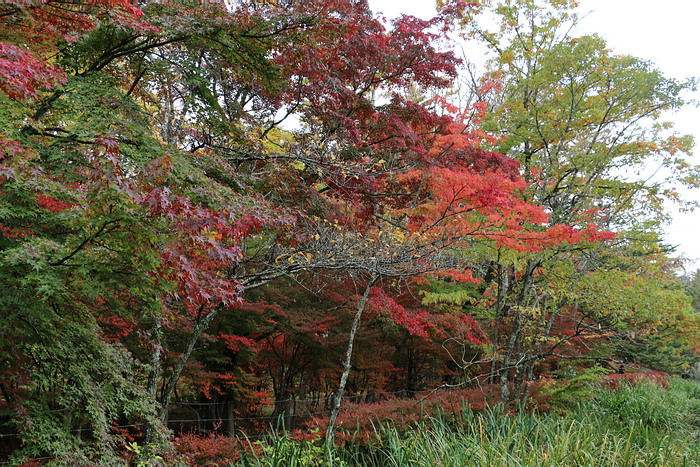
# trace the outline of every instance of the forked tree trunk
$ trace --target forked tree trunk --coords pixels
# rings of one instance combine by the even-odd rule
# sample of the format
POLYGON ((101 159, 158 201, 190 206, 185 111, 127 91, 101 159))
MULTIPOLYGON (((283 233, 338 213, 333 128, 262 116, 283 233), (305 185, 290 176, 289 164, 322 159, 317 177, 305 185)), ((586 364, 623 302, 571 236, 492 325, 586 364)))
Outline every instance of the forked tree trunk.
POLYGON ((335 424, 340 408, 343 395, 351 367, 351 361, 355 337, 360 325, 361 317, 366 306, 371 288, 380 276, 374 272, 359 302, 349 335, 349 339, 345 357, 343 364, 343 371, 337 391, 335 395, 326 432, 326 442, 329 447, 333 447, 335 432, 335 424))
MULTIPOLYGON (((528 304, 530 297, 530 288, 532 284, 535 270, 540 263, 536 262, 528 267, 528 271, 524 274, 523 281, 523 285, 516 302, 514 323, 507 341, 507 346, 502 366, 499 372, 500 378, 501 400, 504 402, 509 402, 512 396, 509 386, 509 373, 512 368, 516 373, 522 371, 520 358, 522 357, 521 346, 521 332, 524 325, 525 318, 523 310, 528 304)), ((517 386, 513 390, 518 391, 517 386)))

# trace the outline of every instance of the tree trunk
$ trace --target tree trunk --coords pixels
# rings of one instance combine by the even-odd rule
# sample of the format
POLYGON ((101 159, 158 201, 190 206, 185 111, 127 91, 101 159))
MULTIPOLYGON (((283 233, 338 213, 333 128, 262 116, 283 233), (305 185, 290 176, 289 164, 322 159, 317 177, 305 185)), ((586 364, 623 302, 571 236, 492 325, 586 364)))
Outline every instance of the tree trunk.
POLYGON ((293 395, 292 391, 286 388, 276 394, 275 398, 274 409, 272 415, 272 422, 278 425, 274 428, 281 428, 285 430, 288 430, 292 428, 291 424, 293 395))
MULTIPOLYGON (((527 271, 524 275, 522 289, 517 299, 515 310, 515 320, 509 336, 503 363, 500 372, 499 370, 500 378, 501 400, 507 403, 511 397, 511 393, 508 384, 508 377, 511 365, 516 371, 520 371, 520 364, 522 355, 521 346, 521 333, 525 318, 523 310, 528 304, 530 296, 530 290, 533 280, 533 274, 539 263, 535 262, 529 266, 527 271)), ((517 387, 513 388, 517 391, 517 387)))
MULTIPOLYGON (((529 396, 529 389, 526 383, 533 380, 535 366, 539 361, 543 352, 546 340, 542 339, 538 344, 536 350, 526 365, 525 373, 524 386, 521 390, 520 399, 520 406, 524 408, 529 396)), ((565 305, 567 300, 563 298, 552 312, 550 316, 547 320, 545 326, 542 336, 546 338, 550 336, 554 322, 559 313, 565 305)), ((545 298, 542 308, 543 312, 547 307, 547 302, 545 298)))
POLYGON ((500 384, 501 400, 504 402, 508 402, 510 398, 510 390, 508 384, 508 377, 513 356, 516 347, 520 332, 520 328, 522 323, 522 311, 517 307, 515 321, 513 327, 510 333, 501 368, 499 372, 500 378, 500 384))
MULTIPOLYGON (((154 313, 153 318, 153 325, 151 335, 152 352, 150 366, 147 383, 147 393, 151 400, 155 401, 157 397, 157 393, 158 381, 161 369, 161 356, 162 352, 161 337, 161 333, 162 323, 161 318, 154 313)), ((162 431, 152 423, 148 422, 145 427, 144 438, 147 444, 155 441, 155 434, 162 431)))
MULTIPOLYGON (((509 284, 508 271, 504 269, 500 263, 497 266, 497 278, 496 278, 498 286, 496 307, 494 319, 495 323, 493 337, 493 341, 494 347, 489 378, 489 383, 494 385, 497 372, 498 354, 498 349, 500 338, 500 329, 501 319, 506 313, 505 306, 506 308, 505 299, 509 284)), ((500 251, 499 253, 499 261, 500 259, 500 251)))
POLYGON ((335 433, 334 430, 336 421, 340 408, 343 395, 351 367, 351 361, 355 337, 360 325, 361 317, 366 306, 371 288, 380 276, 376 273, 373 273, 359 302, 349 335, 349 339, 345 357, 343 364, 343 371, 333 404, 326 432, 326 442, 329 447, 333 446, 335 433))
POLYGON ((169 406, 175 386, 183 369, 191 354, 201 334, 208 326, 221 309, 218 305, 210 311, 196 323, 185 348, 181 356, 176 363, 170 376, 163 390, 162 394, 160 418, 165 424, 167 421, 169 406))

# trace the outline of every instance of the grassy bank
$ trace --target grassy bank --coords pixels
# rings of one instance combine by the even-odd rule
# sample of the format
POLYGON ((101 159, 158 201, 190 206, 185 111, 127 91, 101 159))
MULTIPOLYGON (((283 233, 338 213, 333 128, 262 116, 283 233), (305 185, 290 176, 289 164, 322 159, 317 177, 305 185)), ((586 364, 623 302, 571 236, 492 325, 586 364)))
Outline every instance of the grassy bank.
POLYGON ((371 466, 563 466, 700 466, 700 383, 678 379, 671 381, 668 390, 652 385, 625 387, 618 390, 600 389, 591 400, 574 404, 562 413, 524 413, 509 415, 499 406, 478 413, 467 410, 459 418, 434 417, 416 424, 409 430, 400 431, 390 426, 377 427, 371 443, 348 443, 330 452, 324 447, 311 442, 301 443, 280 437, 264 447, 262 453, 243 458, 242 465, 262 466, 366 465, 371 466))

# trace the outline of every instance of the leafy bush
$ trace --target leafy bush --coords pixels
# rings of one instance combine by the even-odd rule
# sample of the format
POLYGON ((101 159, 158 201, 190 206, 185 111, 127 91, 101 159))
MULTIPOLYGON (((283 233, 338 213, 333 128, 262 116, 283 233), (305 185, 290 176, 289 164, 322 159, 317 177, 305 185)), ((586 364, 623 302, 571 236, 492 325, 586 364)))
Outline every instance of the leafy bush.
MULTIPOLYGON (((461 416, 466 409, 481 410, 486 406, 495 404, 499 397, 497 388, 488 386, 481 388, 474 388, 458 390, 438 391, 420 398, 403 399, 393 398, 372 404, 345 404, 338 417, 337 422, 338 431, 336 437, 340 442, 366 443, 377 439, 377 428, 391 426, 400 432, 414 427, 416 423, 427 418, 439 416, 455 419, 461 416)), ((324 432, 328 422, 328 417, 313 418, 312 425, 324 432)))
POLYGON ((577 404, 593 397, 596 391, 596 387, 600 385, 601 378, 608 373, 607 369, 597 366, 579 371, 567 368, 562 370, 557 376, 565 376, 564 378, 555 380, 547 380, 547 383, 543 384, 539 390, 543 395, 548 396, 550 406, 557 411, 565 411, 569 410, 577 404))
POLYGON ((173 441, 174 449, 176 454, 167 459, 168 464, 182 464, 195 466, 208 465, 226 465, 239 462, 246 451, 251 449, 251 444, 246 441, 222 435, 210 434, 206 436, 191 433, 181 435, 173 441))

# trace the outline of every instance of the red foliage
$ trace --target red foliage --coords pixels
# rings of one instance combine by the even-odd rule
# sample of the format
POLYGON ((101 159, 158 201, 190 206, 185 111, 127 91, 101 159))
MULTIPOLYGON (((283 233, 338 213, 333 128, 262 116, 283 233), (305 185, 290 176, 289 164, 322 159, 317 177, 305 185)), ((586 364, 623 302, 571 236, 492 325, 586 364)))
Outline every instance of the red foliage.
POLYGON ((431 314, 430 319, 433 324, 435 334, 442 339, 456 339, 456 342, 464 341, 476 347, 480 347, 492 343, 480 326, 472 316, 462 313, 448 314, 431 314))
MULTIPOLYGON (((443 415, 449 418, 454 418, 458 416, 465 410, 481 410, 498 402, 500 394, 496 386, 484 386, 480 388, 443 390, 432 393, 424 393, 422 398, 418 397, 410 399, 389 398, 380 402, 369 404, 363 404, 345 403, 338 416, 336 424, 338 431, 336 437, 341 443, 351 441, 355 443, 368 442, 383 425, 390 425, 398 430, 412 429, 414 423, 434 416, 443 415)), ((328 422, 327 417, 313 419, 309 424, 324 431, 328 422)))
POLYGON ((0 41, 0 90, 4 91, 10 98, 19 99, 38 98, 41 90, 51 88, 64 82, 66 78, 65 74, 59 68, 48 65, 29 51, 0 41))
POLYGON ((13 99, 40 98, 41 92, 65 83, 66 75, 59 67, 48 64, 44 57, 55 50, 57 44, 67 41, 74 41, 87 32, 95 28, 98 22, 108 17, 117 24, 144 32, 156 32, 155 28, 148 24, 140 21, 144 13, 129 0, 92 0, 88 2, 44 0, 36 1, 8 0, 0 13, 0 25, 3 29, 3 40, 12 39, 22 44, 22 48, 0 40, 0 89, 13 99))
POLYGON ((6 239, 19 239, 30 236, 34 234, 31 230, 21 227, 12 227, 0 224, 0 235, 6 239))
MULTIPOLYGON (((159 6, 180 13, 158 18, 170 34, 159 38, 198 37, 220 40, 211 31, 235 37, 230 54, 261 48, 260 61, 271 59, 275 84, 267 82, 260 70, 268 64, 245 65, 246 55, 231 65, 224 54, 214 62, 223 69, 213 88, 243 89, 251 97, 249 121, 243 118, 228 128, 260 128, 281 109, 296 109, 305 129, 280 158, 300 157, 304 170, 270 162, 279 156, 268 150, 250 169, 251 189, 231 182, 246 201, 231 200, 225 208, 208 203, 204 174, 190 197, 182 186, 169 180, 172 161, 166 156, 138 169, 138 157, 122 168, 120 142, 116 136, 94 135, 65 153, 82 160, 63 163, 73 182, 58 179, 40 162, 20 167, 43 191, 31 194, 38 214, 59 213, 73 207, 96 236, 75 243, 110 260, 122 253, 115 271, 153 281, 153 291, 173 315, 165 328, 174 333, 191 331, 191 321, 221 306, 251 314, 255 331, 231 328, 212 334, 237 358, 242 353, 257 353, 257 361, 249 369, 273 380, 271 385, 243 383, 225 369, 217 372, 200 361, 190 361, 179 383, 206 397, 236 389, 253 412, 266 402, 273 385, 278 400, 296 396, 294 390, 322 393, 337 381, 336 349, 342 325, 348 324, 354 293, 349 286, 323 292, 323 301, 279 288, 258 302, 242 303, 243 281, 235 279, 240 270, 259 267, 251 261, 235 271, 244 258, 246 240, 270 231, 280 247, 303 247, 310 234, 301 227, 316 225, 309 205, 348 228, 376 227, 378 213, 407 221, 407 234, 422 248, 444 249, 466 247, 476 239, 492 239, 496 245, 529 252, 564 242, 596 241, 610 237, 592 225, 582 230, 559 225, 545 230, 546 211, 521 200, 527 184, 520 178, 516 161, 479 148, 495 140, 478 128, 487 108, 484 103, 461 109, 438 97, 424 105, 405 98, 402 91, 418 86, 418 91, 448 87, 456 75, 457 57, 437 49, 439 19, 428 21, 402 15, 388 32, 362 1, 312 0, 305 2, 232 2, 231 13, 220 7, 186 9, 165 1, 159 6), (126 260, 122 250, 132 247, 155 253, 126 260), (85 202, 72 204, 61 200, 64 189, 85 202), (102 236, 107 231, 121 236, 115 247, 102 236), (272 34, 260 30, 268 23, 280 28, 272 34), (255 120, 252 115, 259 110, 266 120, 255 120), (288 209, 298 213, 298 220, 286 214, 288 209), (386 103, 378 106, 374 97, 381 96, 386 103), (122 220, 112 209, 135 221, 122 220), (244 43, 256 36, 254 47, 244 43)), ((101 22, 125 29, 145 48, 159 29, 141 21, 142 12, 128 0, 51 1, 10 0, 0 14, 0 26, 7 27, 6 36, 22 38, 22 47, 0 42, 0 89, 12 99, 35 99, 65 81, 65 74, 46 60, 68 41, 76 40, 101 22)), ((473 318, 463 313, 436 313, 410 295, 374 287, 367 306, 367 319, 390 318, 389 332, 370 329, 354 363, 372 387, 385 386, 403 369, 382 351, 428 355, 440 364, 441 341, 479 346, 490 342, 473 318)), ((393 399, 380 404, 346 406, 338 422, 341 429, 370 433, 370 423, 390 420, 403 427, 425 415, 460 413, 467 399, 472 407, 482 406, 487 397, 475 390, 433 393, 423 401, 393 399)), ((225 437, 185 435, 175 440, 176 450, 192 465, 238 462, 242 443, 225 437)), ((83 298, 79 284, 71 284, 77 302, 94 303, 105 341, 118 341, 132 335, 138 324, 112 314, 108 301, 83 298)), ((26 153, 20 143, 0 137, 4 147, 0 175, 9 181, 21 169, 4 161, 26 153)), ((34 233, 25 227, 0 225, 1 238, 17 240, 34 233)), ((461 282, 477 282, 469 271, 451 270, 443 274, 461 282)), ((113 299, 134 310, 132 297, 115 293, 113 299)), ((76 251, 55 261, 61 266, 81 252, 76 251)), ((208 138, 225 145, 227 134, 208 138)), ((201 59, 217 52, 202 48, 201 59)), ((263 146, 251 142, 251 154, 263 146)), ((248 165, 235 172, 245 175, 248 165)), ((126 61, 120 72, 129 73, 126 61)), ((127 94, 134 92, 139 76, 127 94)), ((203 156, 194 149, 191 158, 203 156)))
POLYGON ((422 306, 416 295, 408 293, 393 296, 380 287, 372 287, 367 306, 367 315, 386 315, 395 323, 406 330, 412 336, 420 337, 427 342, 440 341, 449 338, 465 341, 477 347, 490 343, 480 326, 472 317, 464 313, 437 313, 422 306))
POLYGON ((528 382, 527 385, 528 396, 526 408, 531 410, 535 410, 541 412, 549 412, 552 408, 551 402, 552 398, 546 389, 553 384, 554 380, 547 377, 543 377, 537 380, 528 382))
POLYGON ((116 316, 111 315, 107 316, 99 317, 98 320, 103 330, 103 340, 110 342, 117 342, 130 335, 134 330, 137 324, 132 321, 116 316))
POLYGON ((182 299, 192 317, 205 312, 211 307, 221 304, 230 306, 239 301, 242 288, 235 279, 229 277, 225 272, 231 265, 237 263, 242 257, 240 246, 241 241, 251 234, 258 232, 263 224, 273 222, 251 214, 237 215, 226 210, 211 210, 193 204, 188 197, 174 194, 166 187, 155 187, 142 198, 142 204, 150 209, 151 215, 171 219, 173 238, 161 249, 161 256, 165 267, 156 273, 162 278, 175 282, 178 287, 175 295, 182 299))
POLYGON ((227 348, 232 351, 237 352, 240 350, 241 345, 242 345, 248 348, 254 349, 256 345, 256 341, 252 339, 241 336, 231 335, 220 333, 216 337, 224 342, 227 348))
POLYGON ((88 2, 55 0, 40 0, 36 1, 18 0, 7 0, 3 3, 10 7, 3 11, 0 20, 0 25, 7 28, 6 34, 24 33, 26 38, 37 44, 53 43, 63 41, 72 42, 78 40, 81 35, 95 28, 100 21, 110 20, 123 27, 129 27, 142 32, 153 32, 157 30, 150 25, 139 20, 144 13, 129 0, 89 0, 88 2))
POLYGON ((47 211, 55 213, 63 211, 73 206, 73 204, 59 200, 51 196, 42 194, 35 195, 36 202, 38 207, 47 211))
POLYGON ((386 294, 383 289, 374 286, 371 290, 370 297, 367 303, 367 310, 368 314, 375 313, 384 313, 391 318, 394 322, 407 330, 412 335, 424 338, 429 340, 428 331, 434 325, 428 320, 429 313, 425 310, 408 310, 396 302, 395 299, 386 294))
POLYGON ((426 152, 420 137, 409 122, 413 115, 425 115, 424 108, 418 113, 407 107, 413 105, 393 94, 391 105, 379 107, 372 104, 370 94, 373 90, 418 84, 427 87, 447 87, 456 73, 456 59, 451 52, 440 52, 432 45, 438 36, 430 30, 436 21, 425 21, 409 16, 403 16, 395 20, 392 30, 387 33, 365 3, 336 0, 314 0, 291 5, 290 16, 315 10, 317 20, 312 27, 303 29, 305 47, 287 48, 276 52, 275 61, 295 85, 289 86, 281 98, 288 103, 305 102, 306 110, 312 118, 330 128, 336 128, 340 136, 355 145, 422 153, 426 152))
MULTIPOLYGON (((212 465, 230 465, 239 462, 243 453, 247 451, 251 448, 251 444, 246 441, 222 435, 211 434, 204 436, 192 433, 181 435, 173 440, 173 444, 176 454, 169 456, 165 459, 167 463, 178 464, 183 462, 187 465, 195 466, 212 465)), ((254 449, 262 451, 262 446, 256 445, 252 445, 254 449)))

